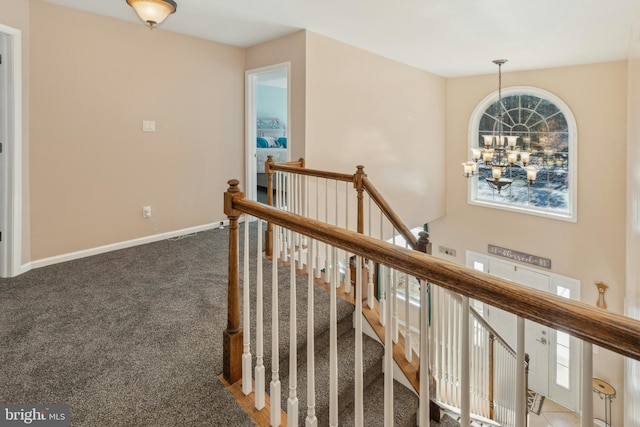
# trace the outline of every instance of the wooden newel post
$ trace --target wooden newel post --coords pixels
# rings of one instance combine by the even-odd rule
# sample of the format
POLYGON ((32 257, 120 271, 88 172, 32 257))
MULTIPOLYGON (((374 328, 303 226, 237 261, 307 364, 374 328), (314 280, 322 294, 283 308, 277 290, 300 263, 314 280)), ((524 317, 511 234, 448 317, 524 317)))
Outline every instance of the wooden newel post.
POLYGON ((227 327, 223 334, 223 376, 230 385, 241 379, 242 373, 243 332, 240 326, 240 301, 239 278, 239 237, 238 220, 241 213, 233 208, 233 200, 239 198, 244 198, 244 193, 240 192, 238 185, 239 181, 235 179, 228 181, 229 187, 224 196, 224 211, 229 220, 229 247, 228 270, 228 320, 227 327))
POLYGON ((418 248, 419 251, 430 255, 432 254, 432 244, 429 240, 429 235, 428 231, 421 231, 420 233, 419 231, 418 248))
MULTIPOLYGON (((274 206, 274 200, 273 196, 274 186, 273 180, 274 176, 274 173, 271 166, 275 163, 272 155, 268 155, 265 164, 265 171, 267 175, 267 204, 270 206, 274 206)), ((267 259, 271 259, 273 251, 273 224, 270 222, 267 223, 267 228, 265 232, 265 256, 267 259)))
POLYGON ((364 231, 364 208, 363 203, 364 184, 363 179, 367 176, 364 172, 364 166, 358 164, 357 170, 353 177, 354 181, 354 187, 357 193, 357 232, 363 235, 364 231))

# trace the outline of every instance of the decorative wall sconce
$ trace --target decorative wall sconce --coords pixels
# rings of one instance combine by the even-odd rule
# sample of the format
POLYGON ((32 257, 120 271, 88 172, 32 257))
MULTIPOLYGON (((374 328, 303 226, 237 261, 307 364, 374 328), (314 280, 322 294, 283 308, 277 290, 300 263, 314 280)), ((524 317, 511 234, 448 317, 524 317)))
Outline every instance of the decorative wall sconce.
POLYGON ((598 289, 598 299, 596 303, 596 306, 603 309, 607 309, 607 305, 605 299, 605 293, 608 288, 609 287, 602 282, 598 282, 594 284, 598 289))

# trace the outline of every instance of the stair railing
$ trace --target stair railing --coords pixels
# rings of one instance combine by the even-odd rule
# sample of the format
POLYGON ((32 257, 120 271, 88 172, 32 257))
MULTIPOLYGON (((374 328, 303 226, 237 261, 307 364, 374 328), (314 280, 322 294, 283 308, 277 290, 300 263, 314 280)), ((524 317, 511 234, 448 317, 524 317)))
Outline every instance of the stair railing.
MULTIPOLYGON (((519 373, 516 379, 516 412, 514 426, 519 427, 526 426, 526 401, 522 385, 525 367, 523 342, 524 318, 566 332, 583 341, 583 356, 588 362, 594 344, 624 356, 640 360, 640 322, 620 315, 600 310, 588 304, 569 300, 532 289, 522 288, 510 282, 440 259, 313 219, 245 199, 238 187, 238 181, 232 180, 225 196, 225 212, 229 218, 229 290, 228 325, 223 335, 224 353, 224 378, 231 384, 241 379, 244 344, 243 330, 240 326, 239 258, 238 249, 239 238, 238 223, 241 216, 258 218, 258 223, 265 221, 274 223, 274 254, 281 244, 288 244, 292 301, 290 315, 295 312, 295 265, 301 258, 305 266, 310 290, 315 276, 314 252, 316 241, 330 246, 331 258, 335 262, 338 249, 353 254, 356 258, 356 265, 362 265, 364 258, 390 269, 416 277, 423 283, 430 283, 461 295, 463 307, 468 307, 470 297, 518 316, 516 369, 519 373), (306 239, 306 246, 295 244, 306 239)), ((362 339, 362 314, 368 310, 362 303, 362 286, 356 286, 356 302, 355 325, 356 353, 355 424, 363 426, 362 345, 357 342, 362 339)), ((272 292, 273 309, 272 332, 276 345, 272 346, 271 425, 277 425, 281 422, 278 398, 280 385, 277 351, 279 339, 278 334, 277 296, 272 292)), ((297 377, 291 375, 296 366, 296 351, 290 351, 287 425, 298 425, 297 406, 301 395, 297 388, 297 377)), ((338 425, 337 401, 333 388, 338 380, 336 355, 332 352, 330 374, 332 379, 330 425, 338 425)), ((418 387, 420 396, 419 425, 426 425, 429 418, 429 387, 418 387)), ((305 423, 312 426, 317 421, 314 405, 314 387, 309 385, 310 394, 305 394, 307 405, 305 423)), ((468 310, 464 310, 460 327, 460 342, 472 343, 468 310)), ((385 369, 385 402, 393 400, 392 369, 385 369)), ((430 344, 426 333, 421 335, 419 350, 421 360, 429 360, 430 344)), ((336 286, 331 287, 332 349, 334 345, 335 303, 336 286)), ((590 363, 583 363, 582 382, 590 386, 592 373, 590 363)), ((583 392, 583 413, 592 414, 592 395, 583 392)), ((463 385, 461 400, 471 399, 467 373, 460 380, 463 385)), ((391 334, 385 334, 385 367, 394 348, 390 343, 391 334)), ((428 310, 420 310, 420 330, 428 331, 428 310)), ((385 425, 393 425, 393 409, 385 403, 385 425)), ((421 307, 427 306, 427 286, 420 286, 421 307)), ((465 371, 465 363, 471 356, 463 348, 460 363, 465 371)), ((420 384, 429 384, 426 369, 420 371, 420 384)), ((361 283, 363 269, 356 268, 356 283, 361 283)), ((582 426, 590 425, 592 418, 583 416, 582 426)), ((295 343, 296 330, 290 332, 290 345, 295 343)), ((272 281, 277 285, 277 268, 273 268, 272 281)), ((340 275, 335 267, 331 272, 335 280, 340 275)), ((390 292, 389 282, 385 282, 385 292, 390 292)), ((257 254, 262 261, 261 247, 257 254)), ((312 317, 307 317, 308 324, 313 322, 312 317)), ((313 363, 307 363, 313 373, 313 363)), ((390 322, 390 312, 385 316, 390 322)))
MULTIPOLYGON (((475 415, 496 421, 502 425, 515 425, 515 410, 516 406, 515 395, 512 388, 496 386, 498 384, 509 384, 512 379, 516 377, 516 351, 506 341, 482 316, 474 307, 470 305, 469 310, 471 322, 470 327, 469 361, 470 371, 470 411, 475 415)), ((460 408, 462 392, 460 388, 460 366, 451 359, 461 353, 459 340, 455 339, 462 315, 463 297, 440 287, 435 286, 430 289, 431 324, 430 329, 430 364, 437 388, 436 397, 439 402, 460 408)))
MULTIPOLYGON (((294 162, 275 163, 269 155, 264 168, 268 176, 267 203, 280 209, 317 219, 384 240, 390 240, 405 247, 431 254, 431 245, 427 231, 420 231, 417 236, 409 229, 365 174, 363 166, 357 166, 354 175, 305 168, 304 158, 294 162), (356 198, 350 190, 350 186, 355 190, 356 198)), ((399 324, 411 325, 410 299, 405 297, 403 307, 398 306, 398 294, 408 295, 410 276, 390 271, 391 299, 383 292, 378 293, 379 278, 374 278, 378 269, 374 263, 365 261, 367 284, 365 291, 367 306, 372 310, 377 303, 380 311, 379 322, 384 328, 387 309, 391 312, 390 326, 394 344, 403 348, 405 362, 411 365, 413 358, 413 347, 419 343, 419 335, 410 327, 405 327, 404 332, 400 333, 399 324)), ((487 381, 483 386, 471 384, 476 393, 470 403, 473 414, 503 421, 507 414, 513 414, 515 409, 514 395, 511 390, 496 389, 497 403, 487 387, 494 391, 487 381), (497 412, 493 411, 494 405, 498 408, 497 412)), ((453 378, 459 378, 459 369, 454 373, 454 366, 445 364, 430 367, 437 377, 438 402, 458 407, 460 392, 447 392, 442 384, 453 384, 459 389, 459 381, 453 382, 453 378)), ((500 364, 501 369, 494 369, 494 359, 484 358, 485 366, 475 364, 472 378, 476 379, 477 372, 494 372, 499 381, 504 374, 515 378, 515 353, 501 337, 494 334, 501 349, 510 349, 514 360, 500 364)), ((329 282, 331 265, 329 246, 321 244, 316 253, 316 264, 323 265, 328 274, 324 276, 329 282)), ((272 256, 272 224, 268 222, 266 233, 266 257, 272 256)), ((442 347, 450 354, 437 358, 432 356, 431 363, 452 358, 460 352, 457 347, 442 347)), ((473 310, 471 316, 477 324, 485 325, 486 321, 473 310)), ((286 250, 281 250, 279 256, 283 263, 287 261, 286 250)), ((348 295, 351 291, 351 281, 345 281, 345 291, 348 295)), ((353 259, 350 255, 339 252, 338 259, 353 259)), ((433 321, 445 325, 445 318, 440 319, 433 314, 433 321)), ((495 355, 505 357, 507 353, 497 351, 495 355)), ((317 269, 318 278, 323 270, 317 269)), ((471 346, 472 351, 478 351, 477 347, 471 346)), ((341 287, 342 281, 338 281, 337 286, 341 287)))

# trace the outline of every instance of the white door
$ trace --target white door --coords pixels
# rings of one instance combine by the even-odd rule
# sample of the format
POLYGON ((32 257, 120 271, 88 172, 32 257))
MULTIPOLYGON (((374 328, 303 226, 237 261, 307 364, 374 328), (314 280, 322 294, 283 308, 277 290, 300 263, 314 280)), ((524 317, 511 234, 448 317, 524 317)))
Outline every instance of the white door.
MULTIPOLYGON (((529 357, 529 371, 528 380, 530 389, 549 397, 548 379, 549 375, 549 328, 528 320, 525 320, 525 350, 529 357)), ((490 258, 488 270, 490 274, 542 291, 549 292, 550 276, 517 266, 512 263, 490 258)), ((505 334, 504 336, 512 346, 515 346, 516 324, 516 316, 492 307, 487 309, 488 319, 492 325, 505 325, 500 327, 505 334)))
MULTIPOLYGON (((531 321, 525 320, 525 351, 530 357, 529 363, 528 388, 550 398, 572 410, 578 410, 579 394, 579 364, 580 344, 578 340, 563 332, 555 330, 531 321)), ((495 258, 472 253, 467 253, 468 266, 525 286, 573 299, 579 299, 580 284, 576 280, 495 258)), ((484 304, 482 311, 484 316, 511 346, 515 348, 516 338, 516 316, 500 309, 484 304)))

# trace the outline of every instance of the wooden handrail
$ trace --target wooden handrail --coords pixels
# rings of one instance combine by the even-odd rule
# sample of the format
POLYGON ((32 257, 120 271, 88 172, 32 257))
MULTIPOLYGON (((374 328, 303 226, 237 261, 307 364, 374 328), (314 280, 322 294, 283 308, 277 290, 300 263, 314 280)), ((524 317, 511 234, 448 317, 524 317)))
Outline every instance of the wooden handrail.
MULTIPOLYGON (((273 188, 272 177, 276 171, 346 182, 352 182, 357 193, 358 206, 357 215, 358 232, 362 233, 364 227, 363 192, 367 192, 384 215, 405 240, 412 249, 430 252, 427 248, 428 243, 428 235, 422 247, 419 241, 391 207, 372 183, 364 172, 364 166, 358 164, 356 174, 347 174, 306 168, 302 158, 297 161, 275 163, 273 157, 269 155, 265 164, 265 171, 268 177, 268 204, 273 207, 273 188)), ((271 240, 271 225, 268 224, 266 233, 267 239, 267 257, 271 256, 272 245, 271 240)))
POLYGON ((302 167, 288 163, 272 163, 264 167, 266 172, 268 167, 272 172, 277 171, 293 173, 303 175, 329 179, 333 179, 338 181, 353 182, 353 174, 348 174, 319 170, 302 167))
POLYGON ((402 236, 412 249, 418 249, 418 240, 391 207, 382 196, 368 178, 364 177, 363 180, 363 185, 365 190, 374 201, 386 217, 391 223, 395 229, 397 229, 402 236))
POLYGON ((538 290, 521 287, 513 283, 457 264, 385 242, 351 231, 245 199, 244 194, 237 190, 238 180, 231 180, 229 189, 225 195, 225 213, 230 217, 240 212, 260 218, 358 255, 371 259, 403 272, 423 279, 449 290, 484 302, 519 316, 567 333, 579 338, 633 359, 640 360, 640 321, 614 313, 607 312, 582 302, 570 300, 538 290))

